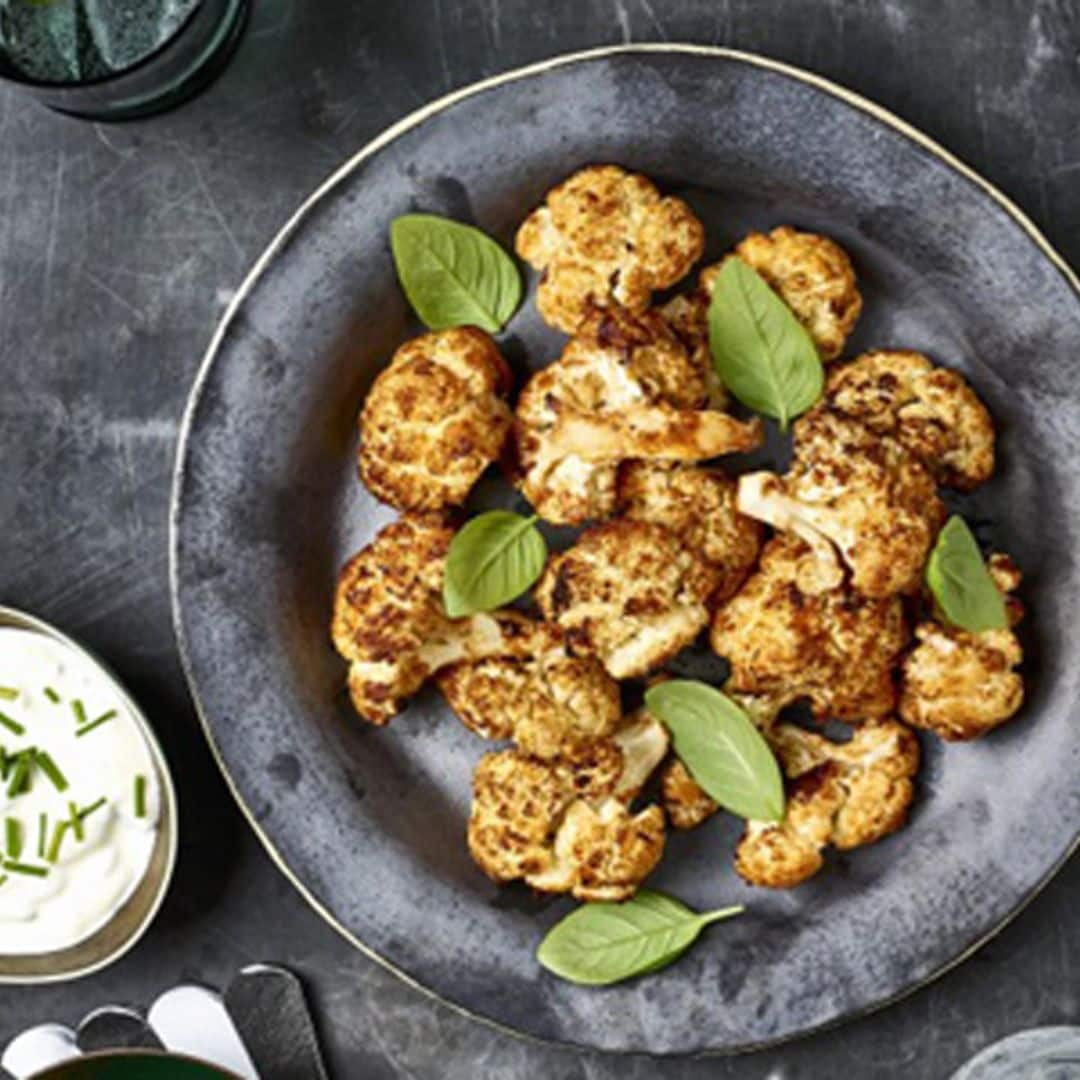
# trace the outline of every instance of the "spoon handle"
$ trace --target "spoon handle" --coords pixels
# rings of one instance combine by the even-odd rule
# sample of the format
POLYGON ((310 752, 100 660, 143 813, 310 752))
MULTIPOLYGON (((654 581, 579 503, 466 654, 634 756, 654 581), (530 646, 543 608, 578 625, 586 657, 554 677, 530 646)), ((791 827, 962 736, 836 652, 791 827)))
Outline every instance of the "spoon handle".
POLYGON ((102 1050, 121 1049, 163 1049, 162 1043, 148 1024, 144 1015, 134 1008, 112 1005, 96 1009, 83 1019, 76 1032, 77 1045, 84 1054, 102 1050))
POLYGON ((290 971, 273 965, 259 964, 242 969, 224 993, 225 1006, 240 1034, 262 1080, 328 1080, 313 1020, 300 980, 290 971))

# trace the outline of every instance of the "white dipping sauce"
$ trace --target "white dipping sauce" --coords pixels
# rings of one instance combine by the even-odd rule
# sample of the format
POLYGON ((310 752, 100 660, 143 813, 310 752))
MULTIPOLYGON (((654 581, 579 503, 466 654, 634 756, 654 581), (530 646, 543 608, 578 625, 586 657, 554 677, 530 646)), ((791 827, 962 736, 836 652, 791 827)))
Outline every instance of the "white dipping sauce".
POLYGON ((90 661, 63 644, 33 631, 0 627, 0 746, 4 750, 6 778, 0 779, 0 955, 48 953, 78 944, 100 929, 130 897, 146 873, 155 844, 160 812, 160 792, 153 760, 141 731, 110 679, 90 661), (12 793, 19 762, 10 761, 16 754, 35 750, 48 756, 60 772, 59 787, 40 757, 27 752, 23 756, 31 787, 12 793), (12 828, 18 855, 8 848, 12 828))

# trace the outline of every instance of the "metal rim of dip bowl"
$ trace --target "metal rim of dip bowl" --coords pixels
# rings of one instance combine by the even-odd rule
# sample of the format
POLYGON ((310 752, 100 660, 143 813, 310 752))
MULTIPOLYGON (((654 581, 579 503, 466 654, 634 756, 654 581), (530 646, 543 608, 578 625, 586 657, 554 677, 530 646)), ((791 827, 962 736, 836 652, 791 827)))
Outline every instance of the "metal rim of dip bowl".
POLYGON ((0 955, 0 985, 38 985, 78 979, 99 971, 127 954, 143 936, 160 910, 173 876, 178 852, 178 813, 176 792, 169 768, 158 740, 141 709, 106 664, 76 641, 43 620, 17 609, 0 605, 0 628, 24 629, 41 634, 65 646, 94 666, 111 685, 131 716, 149 750, 156 771, 161 797, 159 826, 149 865, 135 890, 118 911, 98 930, 78 944, 46 953, 26 955, 0 955))
POLYGON ((203 1060, 184 1054, 144 1049, 120 1049, 95 1052, 54 1065, 32 1075, 28 1080, 242 1080, 237 1074, 203 1060))

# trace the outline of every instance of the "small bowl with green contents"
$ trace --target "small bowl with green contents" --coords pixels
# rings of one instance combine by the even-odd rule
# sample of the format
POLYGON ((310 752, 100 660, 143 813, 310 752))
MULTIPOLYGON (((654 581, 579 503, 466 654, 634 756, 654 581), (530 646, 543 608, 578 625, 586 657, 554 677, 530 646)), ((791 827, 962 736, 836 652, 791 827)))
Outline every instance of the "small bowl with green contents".
POLYGON ((177 812, 175 791, 165 758, 143 714, 114 676, 81 646, 42 620, 10 608, 0 607, 0 984, 35 984, 73 979, 98 971, 130 950, 152 922, 167 892, 177 855, 177 812))
POLYGON ((142 1050, 131 1050, 92 1054, 55 1066, 35 1075, 31 1080, 240 1080, 234 1074, 185 1056, 142 1050))

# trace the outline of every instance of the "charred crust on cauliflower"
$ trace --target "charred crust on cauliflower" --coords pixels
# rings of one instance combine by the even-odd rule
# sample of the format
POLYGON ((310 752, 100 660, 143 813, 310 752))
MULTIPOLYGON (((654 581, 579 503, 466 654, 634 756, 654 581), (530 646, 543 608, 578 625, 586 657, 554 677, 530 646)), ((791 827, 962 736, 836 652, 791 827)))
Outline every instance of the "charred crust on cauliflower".
POLYGON ((619 679, 643 675, 663 664, 695 639, 708 621, 707 601, 716 585, 716 574, 670 531, 656 524, 620 519, 586 530, 574 546, 550 560, 536 590, 536 598, 546 618, 558 623, 566 633, 571 649, 580 654, 598 656, 612 676, 619 679))
POLYGON ((362 481, 379 499, 401 510, 436 511, 462 504, 483 471, 500 456, 512 425, 512 414, 506 399, 512 385, 510 370, 492 339, 480 329, 465 327, 425 334, 403 345, 375 381, 365 401, 360 420, 361 443, 358 463, 362 481))
POLYGON ((767 234, 752 233, 736 246, 734 253, 757 272, 792 310, 813 339, 823 361, 828 362, 839 356, 862 310, 862 302, 850 259, 841 247, 826 237, 780 225, 767 234))
POLYGON ((1017 669, 1023 658, 1021 645, 1013 629, 1024 613, 1019 601, 1010 595, 1020 584, 1020 572, 1007 556, 995 553, 989 560, 990 572, 1005 600, 1011 628, 972 633, 929 618, 916 627, 917 646, 904 659, 901 680, 900 716, 912 726, 932 731, 946 741, 963 741, 978 738, 1014 717, 1024 700, 1024 683, 1017 669))
POLYGON ((861 423, 878 434, 892 436, 931 471, 940 483, 964 490, 973 490, 991 477, 995 465, 994 429, 990 414, 960 373, 934 364, 921 353, 910 351, 876 351, 865 354, 831 372, 825 392, 832 409, 861 423))
POLYGON ((802 565, 811 552, 807 546, 790 534, 779 534, 766 545, 759 567, 735 596, 714 614, 710 639, 713 650, 732 664, 727 691, 766 698, 775 706, 807 697, 817 717, 853 720, 882 716, 894 710, 897 693, 892 672, 909 637, 899 597, 873 598, 861 595, 845 584, 824 592, 806 593, 798 584, 802 565))
POLYGON ((875 598, 917 591, 921 585, 924 566, 946 513, 932 476, 925 466, 892 437, 880 435, 827 407, 817 407, 794 424, 794 455, 790 471, 781 478, 770 473, 743 474, 739 482, 739 510, 801 537, 813 551, 803 565, 799 580, 804 591, 835 588, 843 575, 837 552, 851 571, 851 583, 858 592, 875 598))
POLYGON ((452 708, 466 726, 485 739, 514 740, 527 754, 547 761, 558 757, 576 759, 592 742, 612 736, 622 720, 619 685, 609 676, 596 658, 568 656, 563 646, 561 632, 556 631, 556 642, 536 656, 523 659, 499 658, 455 665, 439 674, 436 681, 452 708))
POLYGON ((661 778, 661 799, 669 822, 675 829, 688 830, 697 827, 719 810, 719 805, 700 787, 680 760, 674 759, 666 765, 661 778))
POLYGON ((772 741, 788 780, 788 800, 784 819, 778 823, 749 822, 736 852, 736 871, 750 884, 773 888, 791 888, 808 879, 822 867, 825 847, 847 850, 873 843, 903 826, 914 794, 913 779, 918 770, 920 758, 918 743, 912 732, 895 720, 874 720, 859 727, 848 743, 837 744, 818 734, 780 723, 773 731, 772 741))
POLYGON ((583 800, 571 804, 555 837, 553 863, 548 873, 525 878, 532 887, 545 892, 570 892, 576 899, 593 902, 599 901, 620 902, 630 899, 659 862, 663 854, 666 836, 663 810, 658 806, 652 805, 637 813, 630 812, 622 803, 610 800, 595 808, 583 800))
POLYGON ((479 867, 494 880, 504 882, 521 879, 540 892, 571 893, 580 900, 622 900, 630 897, 659 861, 665 843, 664 812, 656 805, 635 813, 628 805, 669 749, 663 727, 652 717, 632 717, 613 740, 596 743, 594 757, 571 762, 563 760, 543 761, 516 749, 486 755, 476 769, 468 836, 470 850, 479 867))
POLYGON ((613 165, 584 168, 550 191, 543 204, 524 221, 516 237, 517 255, 542 273, 536 300, 540 314, 549 325, 573 335, 591 309, 617 305, 633 312, 643 312, 649 305, 653 292, 673 285, 689 272, 704 250, 704 227, 682 199, 661 196, 651 180, 613 165))
POLYGON ((520 395, 515 424, 518 483, 538 513, 548 521, 573 524, 609 517, 615 511, 617 466, 625 459, 699 460, 757 445, 762 435, 759 422, 740 423, 725 414, 705 408, 708 392, 705 376, 657 312, 647 312, 635 317, 620 309, 592 312, 558 360, 533 376, 520 395))
POLYGON ((635 461, 623 464, 618 476, 618 503, 623 514, 629 519, 650 522, 666 527, 716 571, 718 581, 709 603, 715 605, 724 602, 740 588, 758 559, 764 530, 759 522, 737 510, 737 483, 721 471, 686 465, 635 461))
POLYGON ((369 545, 350 559, 339 574, 331 630, 333 643, 341 656, 350 662, 349 689, 356 710, 371 723, 385 724, 420 687, 428 674, 420 655, 425 642, 448 630, 449 622, 442 608, 440 596, 445 559, 454 531, 445 518, 408 515, 384 528, 369 545))

